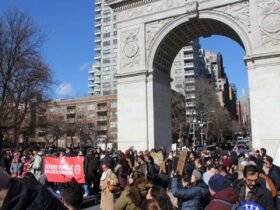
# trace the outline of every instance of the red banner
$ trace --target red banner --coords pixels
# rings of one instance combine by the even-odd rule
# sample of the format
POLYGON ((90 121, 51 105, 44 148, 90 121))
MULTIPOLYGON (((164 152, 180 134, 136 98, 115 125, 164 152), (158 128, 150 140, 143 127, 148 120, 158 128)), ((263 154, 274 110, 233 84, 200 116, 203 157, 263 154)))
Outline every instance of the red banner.
POLYGON ((44 173, 47 177, 49 182, 60 182, 64 183, 70 181, 72 177, 76 179, 78 183, 85 183, 84 172, 84 158, 82 157, 65 157, 59 158, 49 157, 45 157, 44 160, 44 173))

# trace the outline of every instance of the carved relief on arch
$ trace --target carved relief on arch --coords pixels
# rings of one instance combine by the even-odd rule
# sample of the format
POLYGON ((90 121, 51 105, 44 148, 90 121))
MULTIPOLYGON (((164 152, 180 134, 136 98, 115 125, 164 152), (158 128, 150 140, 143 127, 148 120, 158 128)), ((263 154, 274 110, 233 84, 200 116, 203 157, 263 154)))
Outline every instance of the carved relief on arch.
MULTIPOLYGON (((147 52, 151 51, 150 50, 151 44, 155 37, 158 32, 168 23, 175 19, 176 18, 168 18, 164 19, 156 21, 146 24, 146 48, 147 52)), ((147 54, 148 56, 148 52, 147 54)))
POLYGON ((262 46, 270 46, 279 45, 280 43, 280 1, 276 0, 272 0, 260 1, 260 0, 257 2, 259 17, 260 15, 259 23, 259 27, 261 34, 261 42, 262 46))
POLYGON ((158 12, 165 11, 176 7, 180 7, 185 5, 185 1, 181 0, 166 0, 156 1, 146 0, 145 2, 143 1, 144 2, 140 5, 133 7, 132 6, 128 7, 128 9, 124 11, 121 11, 119 17, 118 15, 118 20, 127 20, 128 17, 131 18, 143 16, 158 12))
POLYGON ((132 67, 136 64, 139 64, 140 60, 140 50, 138 42, 139 40, 138 33, 139 35, 139 28, 135 28, 130 30, 122 32, 121 33, 121 65, 123 68, 128 67, 132 67))
POLYGON ((248 1, 244 2, 229 5, 222 7, 213 9, 216 11, 218 11, 224 14, 226 14, 233 18, 237 21, 241 23, 247 30, 250 34, 251 30, 251 27, 249 9, 249 2, 248 1))

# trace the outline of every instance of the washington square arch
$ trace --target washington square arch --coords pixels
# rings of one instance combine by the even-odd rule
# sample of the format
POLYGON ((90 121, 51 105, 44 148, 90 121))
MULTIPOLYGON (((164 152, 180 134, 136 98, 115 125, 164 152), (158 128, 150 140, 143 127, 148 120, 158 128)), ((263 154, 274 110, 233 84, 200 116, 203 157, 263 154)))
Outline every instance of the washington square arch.
POLYGON ((118 144, 120 149, 125 149, 132 145, 137 149, 150 149, 162 145, 170 148, 171 142, 171 119, 170 115, 171 109, 170 72, 173 61, 180 49, 192 40, 202 36, 221 35, 228 37, 240 44, 244 49, 246 53, 244 60, 246 64, 248 73, 251 113, 253 148, 266 147, 271 155, 275 155, 280 139, 280 0, 142 0, 108 0, 107 3, 113 8, 116 19, 116 27, 118 31, 118 46, 119 50, 117 78, 118 92, 118 144))

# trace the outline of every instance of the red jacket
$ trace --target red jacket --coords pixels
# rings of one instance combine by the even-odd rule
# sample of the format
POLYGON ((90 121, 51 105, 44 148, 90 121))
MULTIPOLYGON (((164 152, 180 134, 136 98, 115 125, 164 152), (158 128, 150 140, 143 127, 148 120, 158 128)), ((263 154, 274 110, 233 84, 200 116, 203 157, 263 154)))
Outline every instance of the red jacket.
POLYGON ((231 210, 231 208, 225 204, 219 201, 218 201, 214 199, 219 199, 227 201, 233 204, 235 204, 237 201, 237 197, 233 188, 231 187, 229 187, 221 191, 216 193, 217 194, 212 195, 211 200, 211 202, 206 206, 205 210, 231 210))

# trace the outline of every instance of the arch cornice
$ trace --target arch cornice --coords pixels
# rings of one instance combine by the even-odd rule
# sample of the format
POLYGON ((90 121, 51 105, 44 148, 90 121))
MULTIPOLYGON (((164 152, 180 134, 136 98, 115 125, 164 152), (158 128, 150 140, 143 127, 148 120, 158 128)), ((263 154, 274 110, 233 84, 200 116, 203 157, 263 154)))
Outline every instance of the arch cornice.
MULTIPOLYGON (((205 10, 203 11, 199 11, 199 19, 208 19, 220 22, 224 24, 236 32, 236 33, 239 37, 244 47, 246 52, 246 56, 249 56, 253 54, 252 49, 252 44, 248 33, 246 28, 239 22, 235 19, 229 15, 221 13, 222 12, 211 10, 205 10)), ((191 20, 188 15, 188 14, 178 17, 164 25, 155 35, 153 41, 152 39, 150 50, 147 56, 147 67, 149 71, 153 71, 153 61, 156 54, 156 52, 159 46, 162 41, 168 34, 171 31, 181 24, 185 23, 191 20)))

